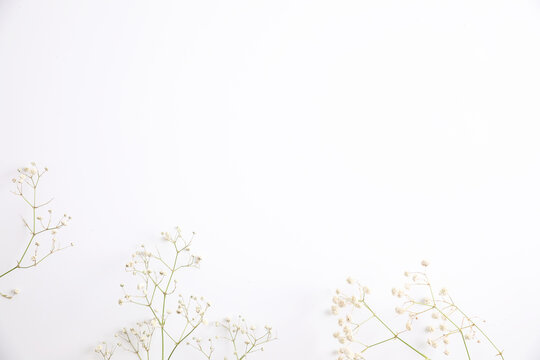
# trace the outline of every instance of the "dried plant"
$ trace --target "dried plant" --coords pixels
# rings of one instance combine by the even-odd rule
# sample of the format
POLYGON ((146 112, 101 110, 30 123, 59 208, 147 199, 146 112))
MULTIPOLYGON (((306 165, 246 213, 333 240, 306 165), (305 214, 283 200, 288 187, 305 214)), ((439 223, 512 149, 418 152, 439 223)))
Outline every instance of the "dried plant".
POLYGON ((205 358, 210 360, 214 354, 214 339, 219 340, 224 340, 232 345, 233 355, 234 359, 239 360, 245 359, 248 355, 260 351, 264 351, 264 345, 269 342, 275 340, 272 334, 272 328, 266 324, 262 333, 257 333, 257 329, 254 325, 249 326, 243 317, 240 315, 238 321, 234 322, 228 317, 223 321, 218 321, 214 323, 216 328, 224 330, 225 335, 212 338, 208 338, 208 345, 205 347, 202 340, 198 337, 194 338, 192 342, 187 342, 186 345, 191 346, 203 354, 205 358))
POLYGON ((128 351, 141 360, 151 358, 153 346, 156 342, 159 349, 159 359, 173 359, 182 344, 195 349, 206 359, 211 359, 215 351, 215 341, 225 340, 232 344, 232 358, 239 360, 245 359, 247 355, 263 350, 263 345, 275 339, 268 325, 260 335, 253 326, 247 326, 244 319, 240 318, 238 323, 232 323, 230 319, 214 323, 215 327, 224 330, 224 336, 215 335, 203 342, 200 337, 195 336, 202 326, 207 324, 207 313, 211 305, 204 297, 186 296, 179 292, 178 277, 180 271, 199 267, 201 257, 192 254, 191 247, 194 234, 187 239, 183 237, 180 229, 176 228, 175 234, 161 233, 168 246, 168 251, 163 253, 156 247, 155 253, 150 251, 143 245, 132 255, 132 260, 125 265, 125 271, 136 277, 139 281, 132 293, 124 283, 120 285, 124 295, 117 301, 120 305, 131 303, 146 309, 150 319, 137 323, 134 327, 122 329, 115 334, 117 341, 113 346, 102 342, 94 349, 100 359, 109 360, 118 348, 128 351), (158 339, 154 340, 156 332, 158 339))
MULTIPOLYGON (((403 301, 401 305, 395 308, 395 312, 400 315, 406 316, 406 321, 401 329, 393 329, 374 309, 367 299, 370 292, 369 288, 362 286, 354 279, 348 278, 346 283, 357 288, 357 295, 348 295, 337 289, 333 298, 332 313, 338 316, 339 331, 335 332, 334 336, 342 346, 338 352, 338 360, 357 360, 364 359, 365 353, 372 349, 386 344, 390 342, 398 342, 421 358, 430 359, 423 349, 412 344, 411 338, 420 331, 428 336, 426 341, 429 346, 436 349, 440 347, 445 355, 450 355, 449 345, 454 337, 463 347, 462 357, 471 360, 470 346, 472 341, 480 343, 483 338, 494 350, 494 357, 499 357, 504 360, 503 353, 479 326, 479 322, 465 313, 454 301, 445 287, 436 293, 425 270, 418 272, 404 272, 406 281, 402 288, 393 288, 392 293, 395 297, 403 301), (367 341, 368 333, 365 328, 373 322, 389 335, 377 340, 367 341), (422 326, 422 321, 428 321, 428 326, 422 326)), ((425 269, 430 264, 424 260, 421 264, 425 269)))
MULTIPOLYGON (((59 230, 67 225, 72 218, 64 214, 55 220, 53 217, 53 212, 50 208, 46 212, 42 210, 52 202, 52 199, 42 202, 38 199, 38 187, 42 178, 48 171, 46 167, 39 169, 35 163, 30 163, 32 165, 18 169, 19 177, 11 179, 17 188, 12 192, 23 200, 31 209, 32 214, 29 220, 23 218, 23 223, 26 229, 29 233, 23 252, 12 266, 0 273, 0 279, 15 271, 35 267, 53 254, 68 247, 69 246, 61 246, 56 237, 59 230), (44 246, 43 241, 47 241, 49 246, 44 246)), ((8 294, 0 292, 2 298, 11 299, 21 291, 18 289, 14 289, 8 294)), ((73 242, 69 245, 73 246, 73 242)))

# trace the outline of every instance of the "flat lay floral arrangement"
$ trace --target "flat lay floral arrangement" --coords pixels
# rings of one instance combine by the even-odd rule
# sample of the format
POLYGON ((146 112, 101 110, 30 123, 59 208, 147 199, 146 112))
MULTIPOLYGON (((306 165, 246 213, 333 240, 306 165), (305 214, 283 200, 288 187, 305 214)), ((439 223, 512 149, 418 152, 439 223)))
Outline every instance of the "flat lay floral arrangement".
MULTIPOLYGON (((257 325, 242 317, 215 319, 211 317, 211 304, 204 296, 191 294, 181 286, 180 277, 199 267, 202 258, 192 252, 193 234, 185 236, 179 227, 172 232, 161 233, 162 243, 151 246, 141 244, 124 266, 128 279, 120 285, 122 297, 118 299, 118 306, 139 306, 147 314, 145 319, 136 319, 118 330, 113 339, 99 343, 94 350, 98 359, 107 360, 114 358, 118 352, 125 352, 135 359, 186 359, 185 350, 190 349, 191 358, 237 360, 250 359, 274 344, 277 338, 270 325, 257 325)), ((473 360, 473 347, 486 346, 492 350, 493 358, 504 359, 503 348, 490 338, 483 327, 484 321, 471 316, 459 307, 446 288, 433 286, 427 272, 429 262, 425 260, 421 263, 422 270, 404 273, 404 284, 388 292, 398 300, 393 314, 402 319, 400 327, 395 327, 381 315, 378 304, 370 301, 370 289, 352 278, 347 278, 347 290, 338 289, 332 299, 331 312, 337 319, 337 329, 327 331, 337 342, 334 358, 338 360, 353 360, 368 359, 371 352, 396 357, 395 347, 384 353, 390 343, 400 344, 400 353, 410 353, 421 359, 449 358, 473 360), (425 338, 419 343, 418 337, 425 338)), ((70 223, 71 217, 66 214, 58 216, 50 206, 53 200, 42 198, 38 190, 49 169, 31 165, 18 169, 18 175, 12 180, 15 186, 13 192, 29 209, 29 216, 22 222, 28 234, 19 254, 15 254, 13 263, 0 264, 0 296, 9 301, 25 289, 3 289, 1 280, 16 271, 22 271, 36 267, 52 255, 75 244, 59 240, 59 231, 70 223)))

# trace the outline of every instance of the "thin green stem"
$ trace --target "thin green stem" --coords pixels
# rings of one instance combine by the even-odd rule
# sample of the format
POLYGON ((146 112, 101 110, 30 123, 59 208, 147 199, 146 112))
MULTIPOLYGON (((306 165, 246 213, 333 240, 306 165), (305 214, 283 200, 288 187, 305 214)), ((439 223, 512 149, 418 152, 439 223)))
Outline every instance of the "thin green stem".
POLYGON ((0 274, 0 278, 1 278, 6 275, 17 269, 19 266, 17 265, 15 266, 1 275, 0 274))
POLYGON ((433 291, 431 284, 428 279, 427 283, 433 303, 433 308, 437 310, 441 315, 454 325, 459 332, 461 336, 465 349, 467 356, 468 359, 471 360, 471 358, 469 350, 466 341, 466 339, 460 326, 457 325, 450 317, 446 315, 446 313, 441 310, 437 307, 437 303, 433 291))
MULTIPOLYGON (((498 353, 497 355, 501 357, 502 360, 504 360, 504 357, 502 352, 489 337, 475 322, 472 322, 473 326, 484 336, 497 352, 498 353)), ((467 319, 469 319, 469 317, 456 305, 452 303, 453 307, 457 310, 467 319)))
POLYGON ((162 360, 165 360, 165 338, 164 333, 165 317, 165 312, 167 293, 174 275, 175 270, 179 255, 180 251, 179 253, 178 249, 175 242, 174 244, 176 252, 174 263, 172 267, 173 271, 171 271, 167 284, 163 293, 162 315, 161 322, 161 344, 162 360))
POLYGON ((33 219, 32 224, 33 222, 32 231, 32 235, 23 253, 17 262, 17 264, 13 267, 2 274, 0 275, 0 279, 15 270, 21 268, 21 264, 25 257, 36 235, 36 208, 35 208, 37 193, 37 183, 33 185, 33 204, 32 204, 27 201, 30 206, 32 207, 33 213, 33 219))
POLYGON ((249 350, 246 351, 245 354, 240 357, 239 360, 243 360, 251 351, 255 346, 257 344, 253 343, 251 347, 250 346, 249 350))
POLYGON ((362 352, 362 353, 369 349, 370 348, 384 343, 395 339, 395 337, 391 337, 391 338, 386 339, 370 345, 366 345, 365 349, 362 352))
POLYGON ((198 324, 191 329, 193 330, 190 331, 177 342, 175 344, 167 359, 168 360, 170 360, 177 347, 192 333, 195 331, 200 324, 200 323, 198 324))
POLYGON ((400 337, 399 334, 396 333, 372 310, 365 301, 363 303, 368 311, 370 311, 374 318, 375 318, 395 337, 393 337, 401 342, 421 356, 425 359, 429 359, 426 355, 422 353, 407 342, 400 337))

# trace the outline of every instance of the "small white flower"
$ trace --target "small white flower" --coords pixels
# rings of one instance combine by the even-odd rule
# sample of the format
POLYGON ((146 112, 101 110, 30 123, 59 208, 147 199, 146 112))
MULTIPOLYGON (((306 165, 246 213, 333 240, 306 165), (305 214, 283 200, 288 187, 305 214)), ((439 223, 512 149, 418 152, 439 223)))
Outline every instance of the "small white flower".
POLYGON ((448 290, 446 288, 442 288, 439 293, 441 296, 444 296, 448 294, 448 290))

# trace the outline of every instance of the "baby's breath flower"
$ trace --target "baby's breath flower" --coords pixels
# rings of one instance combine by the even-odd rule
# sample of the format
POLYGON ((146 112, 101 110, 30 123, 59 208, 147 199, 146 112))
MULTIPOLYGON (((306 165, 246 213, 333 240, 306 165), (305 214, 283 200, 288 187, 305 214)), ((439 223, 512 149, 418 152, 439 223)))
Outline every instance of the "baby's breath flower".
MULTIPOLYGON (((42 182, 41 180, 45 173, 49 169, 40 170, 34 161, 30 165, 17 169, 18 173, 18 177, 12 179, 15 189, 13 193, 22 199, 24 204, 30 208, 32 216, 29 218, 23 218, 23 223, 26 229, 29 234, 24 246, 26 250, 22 251, 22 255, 14 261, 15 265, 10 268, 0 270, 0 278, 12 274, 17 270, 35 267, 46 259, 51 255, 66 248, 68 246, 62 246, 54 236, 60 228, 64 226, 63 221, 71 219, 63 217, 59 219, 53 218, 53 211, 44 209, 52 200, 43 200, 39 194, 42 182), (39 246, 44 242, 50 242, 50 246, 39 246), (32 245, 34 245, 30 251, 29 247, 32 245)), ((15 289, 7 294, 0 292, 1 297, 7 299, 11 299, 16 295, 20 293, 20 289, 15 289)))
MULTIPOLYGON (((100 354, 103 360, 109 360, 116 348, 122 348, 136 354, 138 358, 148 358, 153 344, 163 347, 173 351, 168 355, 171 359, 174 352, 181 350, 180 343, 194 348, 204 354, 205 358, 210 360, 215 349, 214 340, 218 339, 217 335, 205 341, 195 334, 204 326, 208 324, 206 314, 212 304, 203 297, 194 295, 184 296, 179 290, 178 271, 198 267, 202 257, 190 254, 191 239, 184 239, 179 230, 174 233, 162 232, 162 238, 166 240, 169 254, 159 247, 155 252, 150 252, 145 245, 141 244, 136 252, 131 257, 131 261, 125 264, 125 271, 138 278, 136 294, 130 294, 124 284, 120 285, 124 295, 117 301, 121 305, 127 303, 141 306, 147 310, 153 319, 139 323, 128 329, 124 328, 115 336, 118 340, 113 347, 104 347, 100 354), (182 334, 173 334, 178 327, 191 336, 191 341, 183 341, 182 334), (173 295, 178 295, 174 308, 166 308, 164 304, 173 304, 166 299, 173 295), (155 332, 162 341, 151 342, 155 332), (181 326, 168 324, 182 322, 181 326), (182 339, 176 343, 175 337, 182 339)), ((240 316, 237 321, 227 318, 222 322, 214 322, 215 326, 227 329, 230 334, 234 334, 230 339, 238 350, 245 346, 244 353, 237 352, 234 358, 243 359, 255 352, 263 351, 263 345, 275 339, 270 326, 266 326, 264 331, 258 331, 256 326, 247 324, 246 320, 240 316)))
MULTIPOLYGON (((417 348, 402 337, 402 333, 417 330, 412 323, 423 316, 431 316, 437 323, 423 328, 430 337, 426 339, 429 346, 436 349, 442 344, 444 355, 450 355, 447 346, 450 342, 448 337, 464 334, 465 340, 481 340, 475 338, 478 325, 462 312, 448 295, 448 291, 444 287, 436 297, 426 272, 404 272, 407 281, 402 288, 391 288, 391 294, 403 302, 393 310, 398 314, 408 314, 404 330, 393 330, 385 321, 381 315, 376 313, 373 307, 364 296, 370 291, 365 287, 358 286, 358 295, 351 295, 337 290, 335 295, 332 299, 331 313, 335 314, 342 313, 337 321, 339 331, 334 332, 333 336, 340 345, 338 352, 338 360, 352 360, 363 359, 362 354, 374 347, 384 346, 389 343, 388 338, 373 341, 370 345, 371 340, 366 341, 361 335, 367 333, 361 329, 366 323, 378 323, 383 331, 387 331, 390 339, 399 339, 401 344, 407 344, 402 350, 407 351, 412 350, 425 359, 430 358, 423 353, 423 348, 417 348), (359 316, 355 317, 355 311, 365 312, 359 316), (436 335, 439 330, 442 335, 436 335)), ((495 348, 500 360, 504 360, 502 353, 490 339, 489 343, 495 348)), ((429 267, 429 262, 425 260, 420 263, 424 267, 429 267)), ((349 277, 346 282, 351 282, 349 277)), ((465 347, 469 346, 464 342, 465 347)))

